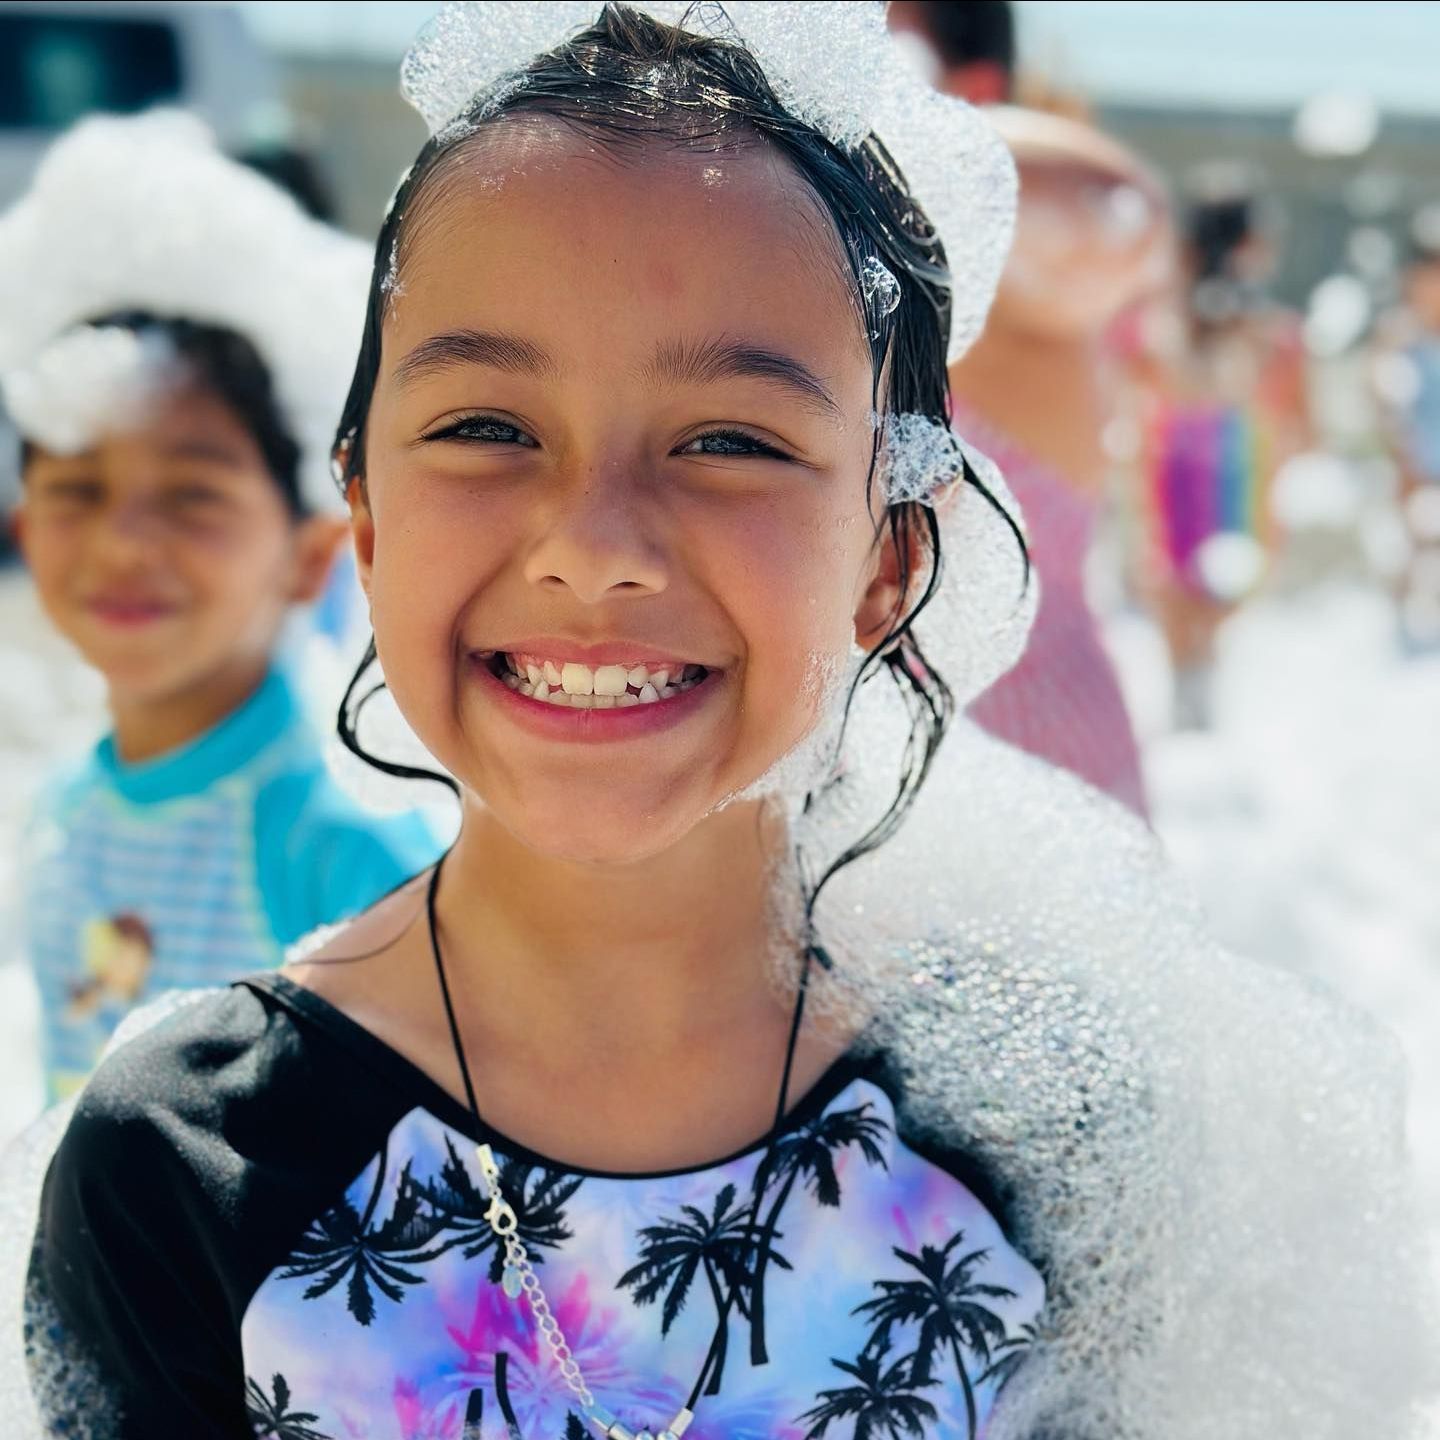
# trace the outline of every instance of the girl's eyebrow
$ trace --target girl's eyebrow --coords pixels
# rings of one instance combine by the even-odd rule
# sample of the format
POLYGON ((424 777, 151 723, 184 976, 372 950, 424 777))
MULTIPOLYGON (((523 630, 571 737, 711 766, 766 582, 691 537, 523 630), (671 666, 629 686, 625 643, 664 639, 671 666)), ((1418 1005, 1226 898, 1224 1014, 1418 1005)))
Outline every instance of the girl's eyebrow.
MULTIPOLYGON (((812 410, 828 418, 839 418, 839 408, 825 384, 805 364, 783 353, 741 341, 722 337, 698 341, 664 341, 657 347, 654 358, 641 370, 642 378, 654 384, 701 385, 729 378, 756 379, 788 391, 812 410)), ((515 374, 553 378, 558 369, 549 351, 515 334, 465 328, 433 335, 415 346, 396 366, 396 380, 402 387, 429 375, 464 366, 483 366, 515 374)))
POLYGON ((463 366, 486 366, 508 372, 538 376, 552 375, 557 371, 552 357, 542 348, 523 338, 512 334, 464 328, 431 336, 414 347, 398 364, 395 371, 397 383, 404 386, 428 375, 463 366))
POLYGON ((643 378, 656 383, 701 385, 729 378, 754 378, 788 391, 815 412, 829 418, 839 418, 839 407, 822 381, 800 361, 782 353, 728 338, 714 338, 706 340, 661 342, 654 358, 643 370, 643 378))

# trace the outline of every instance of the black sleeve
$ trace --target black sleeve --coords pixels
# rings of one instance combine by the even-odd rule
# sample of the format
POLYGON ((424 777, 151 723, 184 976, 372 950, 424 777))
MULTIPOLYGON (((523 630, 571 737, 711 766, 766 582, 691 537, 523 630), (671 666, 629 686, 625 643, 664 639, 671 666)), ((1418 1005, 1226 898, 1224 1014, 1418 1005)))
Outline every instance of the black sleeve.
POLYGON ((86 1093, 52 1162, 42 1196, 36 1258, 37 1278, 65 1333, 65 1346, 76 1351, 97 1371, 103 1394, 90 1400, 110 1410, 101 1433, 129 1440, 251 1440, 243 1404, 244 1382, 238 1335, 217 1271, 206 1262, 202 1241, 204 1201, 159 1119, 109 1078, 86 1093))
POLYGON ((247 1414, 242 1322, 257 1290, 309 1224, 369 1161, 399 1118, 416 1105, 416 1071, 351 1022, 277 975, 265 975, 198 998, 112 1054, 89 1082, 46 1173, 29 1288, 52 1317, 57 1364, 97 1373, 109 1424, 83 1412, 72 1426, 57 1414, 50 1433, 118 1440, 254 1440, 247 1414))

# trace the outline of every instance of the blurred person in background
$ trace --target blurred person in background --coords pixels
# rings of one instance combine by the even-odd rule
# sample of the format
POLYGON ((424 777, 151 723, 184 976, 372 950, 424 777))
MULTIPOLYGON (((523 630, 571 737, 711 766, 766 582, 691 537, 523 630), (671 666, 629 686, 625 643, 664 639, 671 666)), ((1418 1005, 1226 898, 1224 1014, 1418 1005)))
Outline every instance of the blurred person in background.
POLYGON ((1410 644, 1421 648, 1440 644, 1440 201, 1420 208, 1410 226, 1410 254, 1404 277, 1402 303, 1380 329, 1375 381, 1400 475, 1401 500, 1410 546, 1409 561, 1401 578, 1402 633, 1410 644))
POLYGON ((1072 771, 1143 815, 1146 802, 1136 742, 1119 683, 1086 597, 1084 571, 1102 504, 1108 466, 1102 436, 1117 402, 1105 353, 1107 332, 1122 312, 1157 288, 1170 258, 1164 192, 1136 156, 1089 125, 1061 116, 1007 105, 1015 75, 1014 20, 1006 0, 891 4, 891 26, 917 33, 935 50, 937 88, 991 108, 990 118, 1010 146, 1020 172, 1020 206, 1015 244, 985 330, 969 354, 950 373, 956 430, 998 462, 1024 510, 1032 558, 1040 581, 1040 609, 1028 649, 1018 665, 971 707, 971 716, 992 733, 1072 771))
POLYGON ((366 247, 310 220, 274 185, 221 156, 198 124, 177 113, 82 123, 49 152, 30 191, 0 221, 0 368, 7 407, 22 435, 22 496, 13 527, 48 618, 105 680, 113 729, 90 754, 55 780, 38 804, 23 858, 28 950, 41 993, 45 1074, 52 1099, 80 1086, 128 1010, 164 989, 213 985, 281 961, 286 945, 361 908, 432 860, 438 847, 416 817, 369 817, 336 787, 279 652, 290 610, 319 596, 347 527, 332 509, 326 443, 313 440, 338 410, 364 305, 366 247))
POLYGON ((1228 614, 1261 584, 1278 543, 1270 505, 1271 482, 1284 463, 1310 445, 1305 354, 1300 317, 1274 302, 1266 289, 1276 260, 1276 222, 1264 199, 1261 177, 1248 165, 1214 161, 1196 169, 1188 179, 1183 209, 1182 264, 1172 291, 1157 294, 1135 324, 1117 330, 1118 349, 1136 387, 1140 438, 1135 486, 1141 545, 1139 584, 1165 632, 1175 674, 1175 721, 1182 729, 1207 725, 1216 630, 1228 614))

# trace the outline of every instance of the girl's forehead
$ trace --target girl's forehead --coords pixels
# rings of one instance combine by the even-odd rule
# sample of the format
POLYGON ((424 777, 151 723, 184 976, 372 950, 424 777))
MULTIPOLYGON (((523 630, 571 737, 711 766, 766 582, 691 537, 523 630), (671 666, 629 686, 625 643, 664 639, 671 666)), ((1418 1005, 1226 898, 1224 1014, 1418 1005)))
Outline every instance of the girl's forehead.
POLYGON ((619 349, 648 335, 743 333, 829 355, 831 364, 870 365, 854 282, 833 224, 803 179, 774 149, 758 143, 704 151, 655 138, 615 148, 559 127, 526 127, 518 132, 483 133, 449 161, 406 219, 386 321, 386 350, 392 355, 428 333, 460 323, 547 332, 564 343, 608 343, 619 349))

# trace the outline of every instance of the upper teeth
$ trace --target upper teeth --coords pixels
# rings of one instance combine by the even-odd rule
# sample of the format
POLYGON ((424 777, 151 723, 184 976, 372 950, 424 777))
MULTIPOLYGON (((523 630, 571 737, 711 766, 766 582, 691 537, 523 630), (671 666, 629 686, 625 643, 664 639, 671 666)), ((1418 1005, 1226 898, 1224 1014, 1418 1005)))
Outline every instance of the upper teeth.
POLYGON ((664 665, 651 669, 643 665, 630 666, 615 664, 592 667, 578 662, 553 660, 506 653, 506 684, 523 695, 574 708, 598 708, 623 707, 656 702, 694 687, 704 675, 703 667, 664 665))

